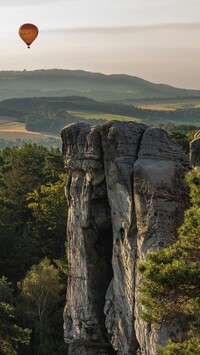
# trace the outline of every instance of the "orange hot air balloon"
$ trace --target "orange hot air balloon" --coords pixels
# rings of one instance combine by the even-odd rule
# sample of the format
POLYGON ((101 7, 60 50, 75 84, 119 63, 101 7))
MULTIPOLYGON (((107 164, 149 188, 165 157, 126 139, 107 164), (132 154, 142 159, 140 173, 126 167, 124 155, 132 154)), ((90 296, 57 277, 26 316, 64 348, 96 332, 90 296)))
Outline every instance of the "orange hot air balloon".
POLYGON ((23 24, 19 29, 19 35, 23 41, 27 44, 28 48, 30 48, 31 43, 35 40, 38 35, 39 31, 37 27, 33 24, 29 23, 25 23, 27 24, 23 24))

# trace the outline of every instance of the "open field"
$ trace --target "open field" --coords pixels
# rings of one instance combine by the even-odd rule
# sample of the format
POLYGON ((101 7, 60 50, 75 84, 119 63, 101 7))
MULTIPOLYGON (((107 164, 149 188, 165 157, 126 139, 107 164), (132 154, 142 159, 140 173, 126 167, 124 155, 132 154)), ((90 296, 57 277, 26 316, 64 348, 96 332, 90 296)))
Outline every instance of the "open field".
MULTIPOLYGON (((30 131, 25 128, 25 123, 17 122, 15 118, 7 117, 0 116, 0 139, 13 141, 17 139, 26 140, 30 140, 47 139, 51 137, 60 139, 60 135, 52 134, 48 134, 30 131)), ((68 111, 70 114, 83 119, 92 120, 109 120, 136 121, 136 122, 140 120, 136 119, 126 116, 115 115, 109 114, 103 114, 95 112, 77 111, 68 111)))
POLYGON ((0 117, 0 139, 8 140, 12 140, 19 139, 26 140, 30 139, 30 140, 39 138, 46 138, 51 137, 51 135, 39 133, 37 132, 27 131, 24 123, 13 121, 11 121, 11 118, 7 119, 7 118, 0 117))
POLYGON ((90 119, 103 120, 112 120, 129 121, 140 122, 140 120, 139 119, 127 116, 116 115, 112 114, 99 113, 95 112, 79 111, 69 111, 68 109, 68 113, 72 115, 78 116, 78 117, 90 120, 90 119))
POLYGON ((138 107, 144 109, 156 110, 161 111, 173 111, 177 109, 183 109, 200 108, 200 100, 194 99, 195 100, 190 99, 188 99, 178 101, 180 100, 170 102, 152 103, 144 103, 146 104, 139 103, 135 105, 138 107))

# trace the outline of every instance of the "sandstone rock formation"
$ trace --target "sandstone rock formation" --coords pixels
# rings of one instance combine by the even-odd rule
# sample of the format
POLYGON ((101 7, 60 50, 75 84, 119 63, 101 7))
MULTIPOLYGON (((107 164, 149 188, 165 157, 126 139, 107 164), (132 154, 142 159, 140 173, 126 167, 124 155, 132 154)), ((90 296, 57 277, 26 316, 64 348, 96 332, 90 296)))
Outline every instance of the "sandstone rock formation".
POLYGON ((156 355, 156 345, 165 343, 168 338, 180 341, 183 331, 180 323, 175 328, 164 325, 158 329, 140 320, 141 307, 138 288, 141 278, 136 269, 136 264, 145 259, 147 251, 173 242, 177 236, 176 230, 183 220, 183 213, 188 204, 188 190, 183 176, 189 167, 189 161, 169 139, 164 131, 136 123, 111 121, 99 126, 78 123, 69 125, 62 130, 63 150, 68 178, 67 194, 68 204, 68 225, 67 230, 69 273, 66 305, 64 313, 64 337, 69 346, 69 354, 78 355, 119 354, 124 355, 140 353, 146 355, 156 355))

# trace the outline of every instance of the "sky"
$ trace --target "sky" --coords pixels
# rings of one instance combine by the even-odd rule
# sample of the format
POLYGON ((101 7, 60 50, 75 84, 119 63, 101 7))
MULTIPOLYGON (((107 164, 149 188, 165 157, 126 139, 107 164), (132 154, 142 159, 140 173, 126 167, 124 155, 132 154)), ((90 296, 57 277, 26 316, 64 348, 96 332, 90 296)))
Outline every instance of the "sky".
POLYGON ((73 70, 77 69, 108 74, 119 73, 137 76, 155 83, 163 83, 178 87, 200 89, 200 0, 31 0, 0 0, 0 42, 1 46, 0 57, 0 70, 28 70, 57 68, 73 70), (25 23, 34 23, 39 29, 38 37, 28 50, 18 34, 18 28, 25 23))

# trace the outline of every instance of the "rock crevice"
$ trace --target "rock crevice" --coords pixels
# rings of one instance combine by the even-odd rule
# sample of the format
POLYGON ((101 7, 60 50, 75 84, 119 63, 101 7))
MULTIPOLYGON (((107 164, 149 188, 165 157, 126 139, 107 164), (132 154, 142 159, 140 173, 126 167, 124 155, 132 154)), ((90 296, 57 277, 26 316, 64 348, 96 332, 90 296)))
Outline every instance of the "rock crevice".
MULTIPOLYGON (((69 346, 69 355, 118 354, 124 355, 140 353, 146 355, 156 355, 157 344, 163 345, 170 337, 170 328, 163 325, 159 329, 145 323, 140 318, 141 308, 138 286, 142 280, 136 269, 137 264, 145 259, 147 251, 157 248, 161 248, 175 241, 177 237, 177 227, 183 222, 183 213, 188 205, 188 188, 183 175, 189 168, 189 162, 177 146, 170 141, 165 131, 137 123, 111 121, 98 126, 79 123, 69 125, 62 130, 63 150, 68 178, 67 194, 68 204, 68 216, 67 233, 69 273, 66 304, 64 315, 64 337, 69 346)), ((182 329, 180 323, 178 330, 180 335, 182 329)))

